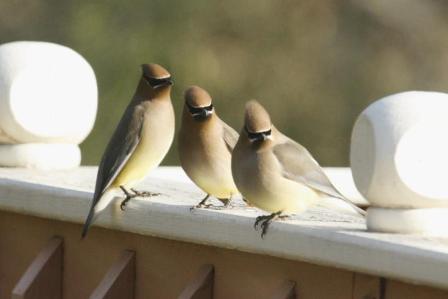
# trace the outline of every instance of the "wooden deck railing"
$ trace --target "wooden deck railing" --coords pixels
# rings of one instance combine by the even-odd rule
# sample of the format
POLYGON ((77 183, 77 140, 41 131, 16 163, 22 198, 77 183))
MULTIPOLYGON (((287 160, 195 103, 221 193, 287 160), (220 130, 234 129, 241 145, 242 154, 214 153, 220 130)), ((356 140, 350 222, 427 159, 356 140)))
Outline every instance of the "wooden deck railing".
POLYGON ((111 206, 100 218, 84 240, 80 239, 81 228, 89 205, 95 172, 94 168, 82 168, 74 170, 47 173, 37 171, 0 168, 0 298, 46 299, 119 298, 139 299, 148 298, 262 298, 319 298, 346 299, 447 298, 448 244, 446 240, 427 237, 370 233, 365 231, 365 223, 357 218, 319 209, 314 209, 291 220, 273 224, 265 239, 253 230, 252 224, 258 211, 240 206, 226 211, 202 210, 190 212, 189 208, 201 197, 201 193, 191 185, 177 168, 163 168, 156 171, 143 185, 145 189, 165 194, 158 198, 132 200, 124 212, 111 206))

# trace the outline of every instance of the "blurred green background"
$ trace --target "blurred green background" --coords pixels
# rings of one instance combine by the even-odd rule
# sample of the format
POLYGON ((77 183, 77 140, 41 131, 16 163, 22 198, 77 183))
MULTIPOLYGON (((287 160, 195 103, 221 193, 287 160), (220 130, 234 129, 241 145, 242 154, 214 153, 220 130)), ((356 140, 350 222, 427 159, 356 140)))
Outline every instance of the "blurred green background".
MULTIPOLYGON (((99 87, 99 108, 96 124, 91 134, 81 146, 83 153, 83 164, 97 164, 112 132, 133 93, 140 75, 140 63, 157 62, 166 67, 175 77, 175 85, 172 97, 178 118, 181 114, 183 89, 192 84, 200 85, 210 92, 221 117, 239 131, 241 126, 245 101, 255 97, 269 110, 276 126, 285 133, 309 148, 320 163, 326 166, 348 165, 349 144, 352 126, 358 114, 371 102, 388 94, 412 89, 448 91, 448 6, 445 1, 385 1, 295 1, 263 0, 241 1, 181 1, 149 1, 95 0, 91 1, 37 0, 0 0, 0 43, 18 40, 40 40, 58 43, 71 47, 85 57, 95 70, 99 87)), ((163 164, 168 165, 178 164, 176 141, 163 164)))

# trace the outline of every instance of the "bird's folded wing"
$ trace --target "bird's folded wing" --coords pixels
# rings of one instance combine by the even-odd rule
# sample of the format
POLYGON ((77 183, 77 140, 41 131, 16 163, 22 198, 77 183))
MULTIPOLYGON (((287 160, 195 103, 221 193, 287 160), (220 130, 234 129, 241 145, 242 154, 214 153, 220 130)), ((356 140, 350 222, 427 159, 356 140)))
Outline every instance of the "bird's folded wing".
POLYGON ((273 151, 281 165, 283 170, 283 176, 287 178, 307 185, 312 188, 331 196, 340 197, 342 196, 334 187, 318 163, 311 155, 306 148, 295 142, 285 137, 285 141, 274 146, 273 151))
POLYGON ((100 164, 98 172, 93 205, 98 201, 102 194, 110 185, 126 163, 129 158, 132 154, 140 141, 144 118, 144 109, 140 106, 129 106, 119 123, 107 147, 100 164))
POLYGON ((365 212, 343 196, 334 186, 315 159, 311 155, 306 148, 290 139, 285 136, 282 136, 284 141, 274 146, 273 152, 283 168, 283 176, 288 179, 296 181, 304 184, 311 188, 330 196, 338 198, 348 203, 360 213, 365 215, 365 212))
POLYGON ((235 146, 238 140, 239 136, 239 135, 235 130, 224 122, 222 120, 223 128, 223 137, 227 147, 230 153, 232 153, 235 146))

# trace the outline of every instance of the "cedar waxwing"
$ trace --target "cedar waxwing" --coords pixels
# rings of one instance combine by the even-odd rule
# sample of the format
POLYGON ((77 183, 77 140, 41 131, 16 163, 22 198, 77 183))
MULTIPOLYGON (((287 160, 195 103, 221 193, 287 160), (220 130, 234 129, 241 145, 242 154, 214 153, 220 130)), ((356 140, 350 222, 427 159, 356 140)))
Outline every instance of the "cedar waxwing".
POLYGON ((299 213, 304 211, 310 206, 317 203, 324 197, 334 197, 350 204, 351 208, 364 215, 365 212, 343 197, 333 185, 317 162, 305 148, 281 133, 272 125, 269 113, 255 100, 247 102, 245 113, 245 123, 232 155, 232 171, 235 182, 240 192, 249 203, 272 214, 258 217, 254 225, 255 229, 262 228, 262 238, 267 231, 270 222, 276 219, 286 218, 289 213, 299 213))
POLYGON ((206 90, 196 86, 192 86, 184 93, 185 103, 183 111, 181 128, 179 134, 179 153, 181 164, 184 170, 193 182, 208 195, 195 207, 211 207, 205 204, 210 195, 218 198, 226 208, 229 204, 233 195, 239 194, 232 177, 231 166, 231 155, 234 147, 238 139, 238 133, 218 117, 212 103, 212 99, 206 90))
POLYGON ((165 156, 173 141, 175 126, 175 118, 170 96, 171 86, 173 82, 169 72, 159 65, 155 64, 144 64, 142 68, 142 74, 135 93, 130 103, 127 107, 106 148, 99 166, 94 194, 90 210, 82 232, 82 237, 84 238, 91 224, 102 210, 104 210, 111 201, 115 192, 120 188, 125 194, 126 198, 122 202, 120 206, 122 210, 129 199, 139 196, 147 196, 158 195, 153 193, 137 191, 131 188, 140 181, 154 168, 158 166, 165 156))

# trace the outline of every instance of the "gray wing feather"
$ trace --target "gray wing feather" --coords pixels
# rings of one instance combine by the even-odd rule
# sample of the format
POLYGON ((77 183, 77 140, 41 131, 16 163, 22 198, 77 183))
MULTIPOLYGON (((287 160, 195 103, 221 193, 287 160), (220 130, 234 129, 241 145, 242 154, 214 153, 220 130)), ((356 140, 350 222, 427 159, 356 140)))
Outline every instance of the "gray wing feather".
POLYGON ((120 121, 107 146, 100 163, 97 175, 95 190, 90 210, 83 229, 82 238, 86 235, 89 226, 95 218, 94 212, 94 208, 105 191, 110 185, 119 173, 137 146, 141 138, 141 134, 144 118, 144 109, 140 106, 130 105, 127 109, 120 121))
POLYGON ((274 146, 273 152, 283 168, 283 177, 302 183, 318 191, 327 195, 341 199, 348 203, 360 213, 364 215, 365 212, 343 196, 334 186, 316 160, 312 156, 305 147, 284 136, 285 140, 284 142, 274 146))
POLYGON ((227 147, 230 153, 232 153, 235 146, 238 140, 239 136, 239 135, 235 130, 224 122, 222 120, 223 128, 223 137, 227 147))
POLYGON ((127 109, 132 111, 126 111, 119 123, 104 153, 99 167, 96 184, 94 199, 103 193, 110 185, 123 167, 136 148, 141 138, 141 133, 143 121, 144 111, 143 107, 139 106, 132 106, 127 109))

